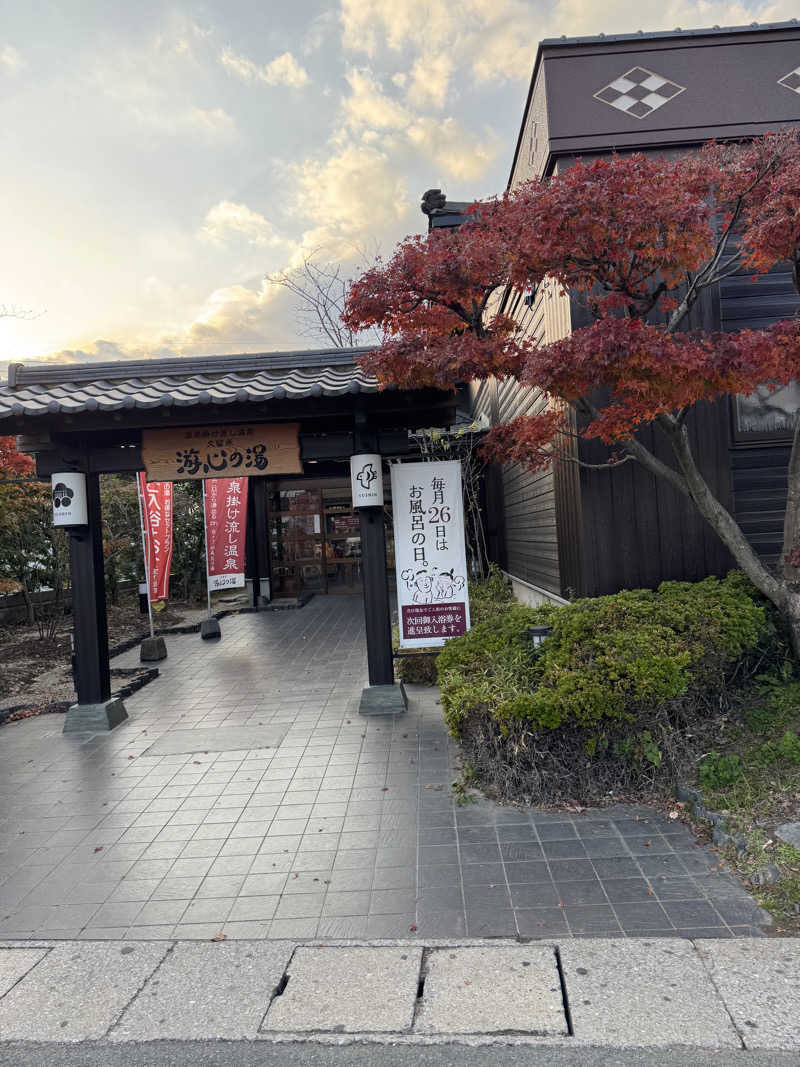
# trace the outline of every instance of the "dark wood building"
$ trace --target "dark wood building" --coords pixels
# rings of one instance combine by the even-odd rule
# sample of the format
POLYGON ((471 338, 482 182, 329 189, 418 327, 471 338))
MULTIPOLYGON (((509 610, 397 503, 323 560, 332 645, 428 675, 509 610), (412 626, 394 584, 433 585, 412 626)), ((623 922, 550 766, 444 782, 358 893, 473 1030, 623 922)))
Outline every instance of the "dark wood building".
MULTIPOLYGON (((741 139, 800 122, 800 24, 796 21, 776 25, 546 40, 539 46, 509 179, 509 189, 531 178, 553 175, 576 161, 614 152, 642 151, 660 155, 690 151, 710 139, 741 139)), ((489 537, 495 557, 511 578, 520 597, 531 600, 603 594, 625 587, 653 586, 666 579, 696 579, 724 572, 733 564, 723 544, 676 490, 632 463, 615 470, 590 470, 566 462, 554 470, 533 474, 509 465, 490 475, 489 537)), ((765 560, 775 562, 781 543, 791 429, 800 391, 789 389, 778 395, 699 405, 691 418, 691 432, 706 478, 765 560)), ((696 324, 708 329, 759 328, 797 311, 800 306, 788 268, 779 267, 753 285, 749 275, 729 278, 695 309, 696 324)), ((533 336, 552 343, 586 322, 585 311, 575 298, 554 295, 527 302, 517 295, 509 308, 533 336)), ((541 392, 514 383, 489 381, 472 387, 473 412, 493 423, 538 410, 547 402, 541 392)), ((431 224, 451 225, 463 205, 432 205, 431 224)), ((600 443, 580 441, 578 457, 592 464, 607 457, 600 443)), ((643 442, 672 463, 670 448, 653 429, 642 432, 643 442)))

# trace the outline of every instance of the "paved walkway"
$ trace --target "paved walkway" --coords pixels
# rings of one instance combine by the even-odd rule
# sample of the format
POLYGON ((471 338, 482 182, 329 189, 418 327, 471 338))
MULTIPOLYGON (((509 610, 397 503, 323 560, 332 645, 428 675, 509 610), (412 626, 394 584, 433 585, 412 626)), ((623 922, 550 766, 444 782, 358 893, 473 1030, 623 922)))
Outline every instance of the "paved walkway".
MULTIPOLYGON (((696 844, 686 829, 649 809, 615 808, 574 815, 519 812, 484 801, 459 807, 449 789, 456 771, 456 747, 447 735, 434 689, 412 689, 410 712, 396 721, 358 718, 358 699, 366 677, 361 598, 316 598, 301 610, 234 616, 222 621, 223 640, 207 644, 194 634, 170 638, 161 677, 126 702, 131 719, 110 734, 63 737, 61 717, 48 716, 3 726, 0 759, 0 936, 99 939, 208 939, 221 932, 231 939, 524 937, 561 938, 576 935, 710 938, 760 935, 765 916, 738 883, 720 869, 716 853, 696 844)), ((120 667, 138 662, 136 649, 115 661, 120 667)))
POLYGON ((555 943, 405 941, 340 946, 262 940, 213 943, 161 941, 51 942, 0 945, 0 1058, 4 1041, 131 1043, 210 1040, 278 1042, 428 1044, 538 1044, 624 1048, 685 1046, 720 1050, 800 1050, 800 941, 789 939, 686 940, 640 939, 570 939, 555 943))

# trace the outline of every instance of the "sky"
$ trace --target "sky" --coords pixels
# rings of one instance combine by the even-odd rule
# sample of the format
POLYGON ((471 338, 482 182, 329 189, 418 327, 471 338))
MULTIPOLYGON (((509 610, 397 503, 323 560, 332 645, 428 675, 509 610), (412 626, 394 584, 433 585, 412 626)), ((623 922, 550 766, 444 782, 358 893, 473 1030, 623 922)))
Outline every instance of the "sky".
POLYGON ((73 361, 250 352, 313 347, 319 340, 301 332, 292 298, 273 278, 309 257, 341 264, 347 274, 379 252, 385 257, 406 234, 425 231, 419 198, 427 188, 442 187, 451 200, 471 200, 502 192, 506 184, 538 41, 544 37, 779 21, 796 16, 795 0, 620 0, 602 5, 585 0, 299 0, 227 0, 170 5, 160 2, 0 0, 0 306, 24 314, 0 317, 0 375, 9 361, 73 361))

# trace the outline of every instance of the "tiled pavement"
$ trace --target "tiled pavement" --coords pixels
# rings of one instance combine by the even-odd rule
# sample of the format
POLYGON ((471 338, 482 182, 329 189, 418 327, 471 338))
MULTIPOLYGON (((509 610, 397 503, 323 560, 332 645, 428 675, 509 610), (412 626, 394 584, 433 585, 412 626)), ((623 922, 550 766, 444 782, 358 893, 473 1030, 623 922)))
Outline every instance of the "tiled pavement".
MULTIPOLYGON (((459 807, 449 790, 455 771, 456 745, 448 738, 434 690, 412 689, 409 713, 397 721, 358 718, 358 697, 366 679, 361 598, 315 598, 303 610, 228 617, 219 644, 203 643, 196 634, 170 638, 161 677, 126 702, 131 719, 111 734, 63 737, 61 717, 49 716, 4 726, 0 738, 0 937, 129 938, 296 938, 639 936, 725 937, 760 934, 764 916, 737 882, 720 870, 715 853, 696 845, 684 827, 649 809, 613 808, 575 815, 517 811, 484 801, 459 807), (287 730, 278 749, 147 755, 154 740, 178 729, 263 725, 287 730)), ((136 649, 115 662, 136 663, 136 649)))

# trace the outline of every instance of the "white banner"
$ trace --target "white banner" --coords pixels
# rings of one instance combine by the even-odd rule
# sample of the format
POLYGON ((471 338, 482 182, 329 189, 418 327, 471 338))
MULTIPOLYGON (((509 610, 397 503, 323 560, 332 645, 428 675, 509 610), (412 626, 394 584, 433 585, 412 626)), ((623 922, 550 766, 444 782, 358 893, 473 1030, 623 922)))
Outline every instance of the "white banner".
POLYGON ((400 644, 404 648, 442 646, 447 638, 465 633, 470 628, 461 473, 460 461, 394 464, 391 468, 391 478, 400 644))

